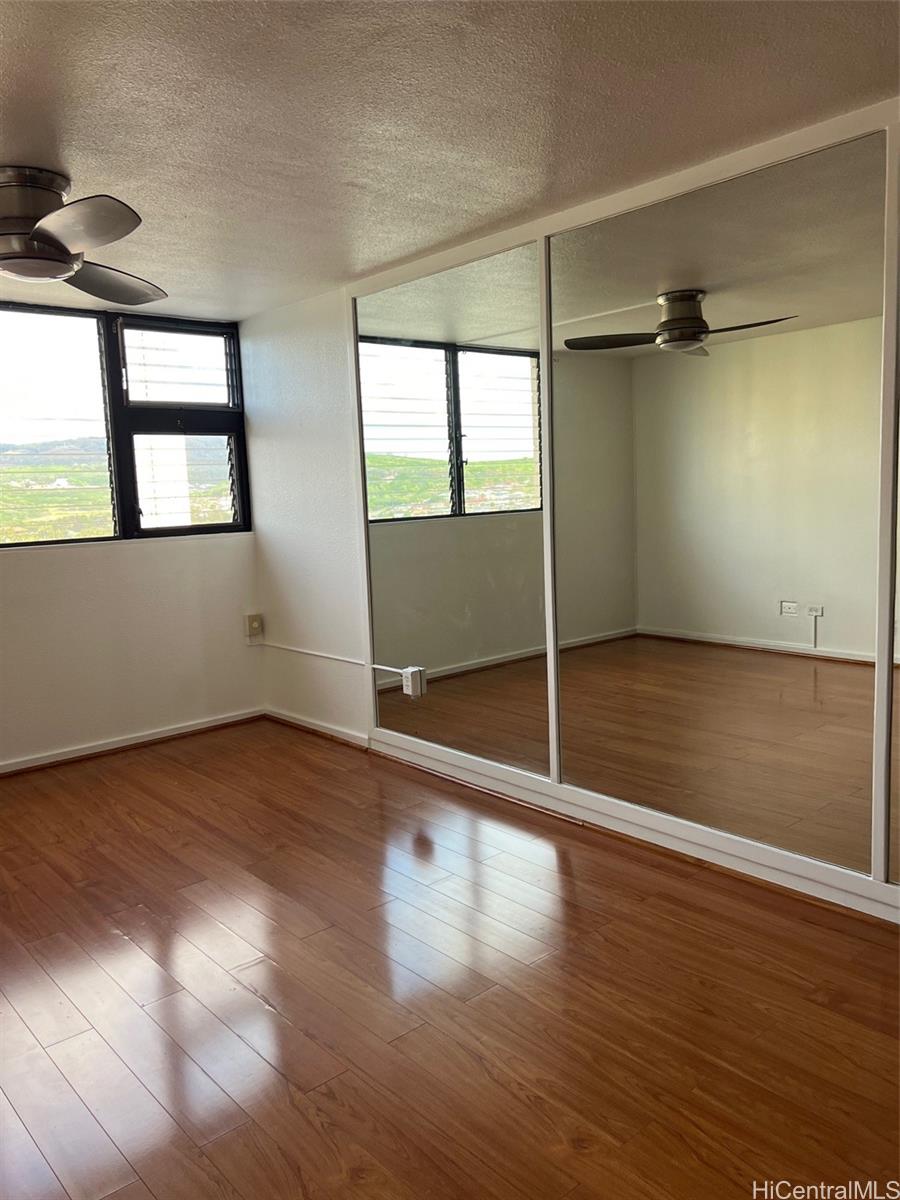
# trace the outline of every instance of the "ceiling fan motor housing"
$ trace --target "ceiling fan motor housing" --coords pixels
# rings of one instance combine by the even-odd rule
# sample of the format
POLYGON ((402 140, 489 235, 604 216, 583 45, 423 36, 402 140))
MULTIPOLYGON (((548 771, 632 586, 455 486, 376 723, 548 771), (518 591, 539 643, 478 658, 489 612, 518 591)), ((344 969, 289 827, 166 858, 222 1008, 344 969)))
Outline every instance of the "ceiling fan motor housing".
POLYGON ((660 349, 686 352, 700 347, 709 332, 709 327, 702 314, 701 305, 706 293, 702 290, 694 289, 660 293, 657 297, 657 303, 662 307, 662 319, 656 327, 656 344, 660 349))
POLYGON ((24 282, 42 282, 65 279, 74 274, 82 264, 83 255, 70 253, 59 244, 32 239, 30 235, 39 220, 62 207, 71 187, 70 179, 60 174, 39 167, 0 167, 0 273, 24 282))

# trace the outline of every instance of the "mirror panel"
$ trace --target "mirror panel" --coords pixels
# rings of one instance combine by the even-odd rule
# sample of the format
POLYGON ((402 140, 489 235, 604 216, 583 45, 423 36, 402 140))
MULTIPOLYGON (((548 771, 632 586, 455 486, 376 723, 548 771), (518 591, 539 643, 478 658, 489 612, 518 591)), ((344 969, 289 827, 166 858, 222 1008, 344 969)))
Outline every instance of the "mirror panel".
POLYGON ((895 514, 895 537, 897 541, 897 551, 894 608, 894 660, 892 674, 892 715, 890 748, 889 835, 888 880, 900 883, 900 638, 897 631, 897 624, 900 619, 900 514, 895 514))
POLYGON ((397 673, 376 670, 379 726, 543 775, 548 771, 548 723, 540 466, 541 436, 538 361, 539 296, 537 247, 532 244, 363 298, 357 302, 362 419, 368 505, 371 603, 375 662, 385 668, 425 667, 428 687, 422 698, 405 696, 397 673))
POLYGON ((875 134, 555 237, 550 244, 554 346, 554 467, 562 773, 565 782, 863 872, 870 868, 872 725, 885 155, 883 134, 875 134), (574 337, 647 333, 649 344, 589 351, 566 347, 574 337), (696 304, 711 330, 789 317, 784 323, 705 337, 696 304), (660 349, 654 338, 699 343, 706 355, 660 349))

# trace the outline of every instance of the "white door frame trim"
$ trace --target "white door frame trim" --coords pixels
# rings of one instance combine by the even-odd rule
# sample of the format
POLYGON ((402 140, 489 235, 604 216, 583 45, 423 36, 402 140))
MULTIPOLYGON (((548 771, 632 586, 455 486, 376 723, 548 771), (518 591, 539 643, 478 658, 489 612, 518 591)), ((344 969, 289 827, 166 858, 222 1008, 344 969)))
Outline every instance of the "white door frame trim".
POLYGON ((559 646, 557 620, 553 419, 552 306, 550 268, 550 238, 545 236, 537 245, 539 256, 540 320, 540 404, 542 531, 548 718, 548 749, 550 780, 556 784, 562 780, 559 702, 559 646))
POLYGON ((879 508, 876 577, 876 631, 871 851, 872 874, 876 880, 888 881, 890 874, 890 813, 896 562, 896 528, 894 518, 897 497, 898 417, 897 372, 898 310, 898 220, 900 213, 898 178, 900 171, 900 125, 895 124, 886 130, 885 238, 883 309, 879 508))

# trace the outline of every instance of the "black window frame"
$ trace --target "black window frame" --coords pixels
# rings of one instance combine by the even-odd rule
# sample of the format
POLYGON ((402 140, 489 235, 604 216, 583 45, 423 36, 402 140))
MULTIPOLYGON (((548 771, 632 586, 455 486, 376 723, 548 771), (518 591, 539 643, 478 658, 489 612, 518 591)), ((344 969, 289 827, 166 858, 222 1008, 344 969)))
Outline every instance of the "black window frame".
MULTIPOLYGON (((367 518, 370 524, 388 524, 398 522, 501 516, 520 513, 541 512, 543 508, 542 445, 542 417, 540 363, 540 351, 514 348, 377 336, 358 335, 357 345, 370 344, 400 346, 438 350, 445 354, 449 464, 449 488, 450 512, 407 516, 367 518), (537 383, 537 428, 539 505, 527 508, 508 508, 485 511, 467 512, 465 506, 465 468, 467 464, 464 453, 458 361, 460 352, 510 356, 533 359, 536 365, 537 383)), ((368 503, 368 474, 366 469, 365 476, 367 507, 368 503)), ((363 465, 366 465, 366 448, 363 444, 363 465)), ((363 442, 364 436, 365 414, 363 410, 362 415, 363 442)))
POLYGON ((33 546, 66 545, 177 536, 193 536, 251 531, 252 526, 238 324, 234 323, 159 316, 0 301, 0 310, 73 317, 95 320, 98 332, 98 351, 103 386, 112 497, 113 533, 105 537, 59 539, 22 542, 0 542, 0 549, 21 549, 33 546), (141 529, 133 436, 143 434, 163 434, 230 437, 236 521, 141 529), (124 333, 127 328, 165 330, 171 332, 196 333, 225 337, 229 405, 182 405, 170 403, 128 403, 124 333))

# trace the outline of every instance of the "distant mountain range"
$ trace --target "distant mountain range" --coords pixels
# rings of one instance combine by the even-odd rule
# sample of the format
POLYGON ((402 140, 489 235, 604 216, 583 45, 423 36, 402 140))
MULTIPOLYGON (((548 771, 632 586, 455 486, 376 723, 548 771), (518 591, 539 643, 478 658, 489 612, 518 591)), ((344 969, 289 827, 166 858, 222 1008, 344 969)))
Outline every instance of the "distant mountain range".
MULTIPOLYGON (((0 467, 46 467, 48 463, 59 464, 60 467, 95 466, 99 463, 107 463, 107 440, 102 437, 82 437, 54 441, 23 443, 0 442, 0 467)), ((219 464, 222 460, 222 447, 217 437, 196 436, 188 438, 188 461, 194 464, 213 462, 219 464)))
POLYGON ((61 467, 92 466, 106 461, 107 451, 106 439, 102 437, 85 437, 53 441, 15 444, 0 442, 0 466, 31 467, 45 466, 49 463, 58 463, 61 467))

